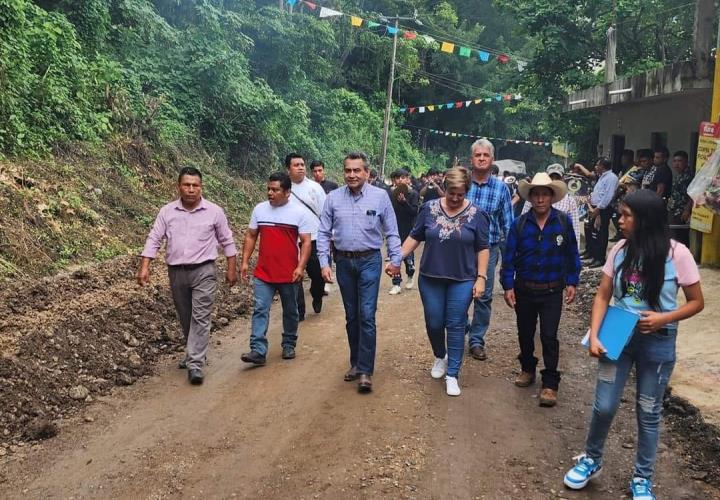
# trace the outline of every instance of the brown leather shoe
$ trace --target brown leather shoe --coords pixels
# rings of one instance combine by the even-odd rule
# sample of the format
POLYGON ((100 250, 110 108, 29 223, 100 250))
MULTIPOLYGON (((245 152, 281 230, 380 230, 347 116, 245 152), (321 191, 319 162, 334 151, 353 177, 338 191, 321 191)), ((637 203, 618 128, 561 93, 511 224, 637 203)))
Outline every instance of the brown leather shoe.
POLYGON ((364 393, 368 393, 372 391, 372 380, 370 375, 366 374, 360 374, 359 378, 358 387, 358 392, 364 393))
POLYGON ((344 381, 348 382, 351 381, 357 380, 360 376, 357 371, 357 368, 353 366, 349 371, 345 373, 344 377, 344 381))
POLYGON ((487 355, 485 350, 484 347, 480 346, 475 346, 470 348, 470 355, 474 358, 478 360, 485 360, 487 359, 487 355))
POLYGON ((552 407, 556 405, 557 401, 557 397, 558 391, 548 388, 542 388, 539 399, 539 406, 544 407, 552 407))
POLYGON ((536 374, 522 371, 515 379, 514 384, 519 387, 527 387, 531 385, 535 382, 536 374))

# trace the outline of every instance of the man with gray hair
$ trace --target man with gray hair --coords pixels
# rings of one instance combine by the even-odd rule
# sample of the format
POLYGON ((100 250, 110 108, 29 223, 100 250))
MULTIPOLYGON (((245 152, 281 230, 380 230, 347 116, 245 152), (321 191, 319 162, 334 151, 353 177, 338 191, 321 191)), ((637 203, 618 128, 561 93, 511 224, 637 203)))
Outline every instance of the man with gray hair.
POLYGON ((508 233, 514 217, 510 193, 502 180, 491 175, 491 169, 494 159, 494 145, 486 139, 479 139, 471 145, 472 183, 466 197, 479 208, 487 213, 490 219, 490 224, 488 241, 490 248, 490 253, 487 271, 487 276, 479 276, 486 279, 485 293, 480 297, 474 300, 474 308, 473 317, 468 327, 470 355, 476 359, 484 361, 487 357, 485 347, 485 338, 490 320, 495 270, 501 253, 501 247, 508 233))

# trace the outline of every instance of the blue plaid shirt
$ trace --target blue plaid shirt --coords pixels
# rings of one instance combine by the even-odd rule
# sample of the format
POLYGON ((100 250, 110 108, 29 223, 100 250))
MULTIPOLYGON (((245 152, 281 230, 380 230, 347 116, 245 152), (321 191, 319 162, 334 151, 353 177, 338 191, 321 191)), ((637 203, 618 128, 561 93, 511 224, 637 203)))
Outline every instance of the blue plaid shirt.
POLYGON ((491 175, 485 182, 479 183, 473 179, 470 189, 465 197, 482 210, 487 213, 490 219, 490 223, 488 241, 489 245, 494 245, 506 238, 514 217, 510 193, 504 182, 491 175))
POLYGON ((528 212, 526 221, 522 229, 522 234, 518 234, 520 218, 516 219, 508 234, 502 260, 501 283, 505 290, 513 289, 517 278, 528 281, 544 283, 563 280, 566 285, 578 285, 581 266, 575 234, 569 217, 564 231, 556 209, 552 208, 549 217, 541 231, 538 225, 533 211, 528 212))

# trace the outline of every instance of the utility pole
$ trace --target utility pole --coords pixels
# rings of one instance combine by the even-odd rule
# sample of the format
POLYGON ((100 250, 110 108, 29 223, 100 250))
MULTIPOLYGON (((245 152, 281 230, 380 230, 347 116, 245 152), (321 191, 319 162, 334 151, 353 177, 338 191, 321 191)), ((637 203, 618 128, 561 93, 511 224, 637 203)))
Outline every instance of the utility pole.
POLYGON ((385 180, 385 170, 387 151, 392 102, 392 96, 395 71, 395 65, 397 49, 399 18, 396 16, 394 25, 395 31, 393 35, 393 39, 389 77, 387 86, 386 103, 384 118, 382 140, 380 159, 380 177, 385 180))
MULTIPOLYGON (((389 130, 392 106, 392 97, 394 80, 398 38, 400 20, 409 20, 413 21, 417 24, 422 25, 421 21, 417 19, 417 10, 412 17, 401 17, 396 15, 394 18, 394 29, 390 70, 386 94, 386 104, 384 118, 382 140, 379 162, 380 176, 384 181, 387 153, 389 130)), ((381 19, 390 20, 387 18, 381 17, 381 19)))

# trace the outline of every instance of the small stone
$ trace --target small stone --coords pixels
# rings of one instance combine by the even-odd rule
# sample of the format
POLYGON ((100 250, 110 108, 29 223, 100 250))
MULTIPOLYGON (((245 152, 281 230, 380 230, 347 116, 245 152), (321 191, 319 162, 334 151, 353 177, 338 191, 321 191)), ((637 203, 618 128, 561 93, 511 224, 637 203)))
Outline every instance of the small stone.
POLYGON ((0 448, 0 457, 5 456, 7 454, 7 450, 5 448, 1 447, 0 448))
POLYGON ((229 324, 229 319, 225 317, 220 317, 217 319, 217 323, 221 326, 225 326, 229 324))
POLYGON ((691 474, 691 478, 697 480, 705 480, 709 474, 705 471, 696 471, 698 472, 694 472, 691 474))
POLYGON ((94 422, 94 418, 92 416, 86 415, 84 418, 85 422, 92 423, 90 422, 94 422))
POLYGON ((624 442, 623 444, 622 442, 622 447, 626 449, 630 449, 634 448, 634 443, 632 442, 624 442))
POLYGON ((125 386, 131 385, 134 383, 134 379, 131 376, 124 372, 118 372, 116 376, 115 381, 116 385, 125 386))
POLYGON ((83 400, 89 396, 89 391, 85 386, 79 385, 71 388, 68 393, 69 397, 75 400, 83 400))
POLYGON ((139 368, 143 364, 143 360, 142 359, 138 354, 133 352, 133 353, 128 356, 128 361, 131 366, 135 368, 139 368))

